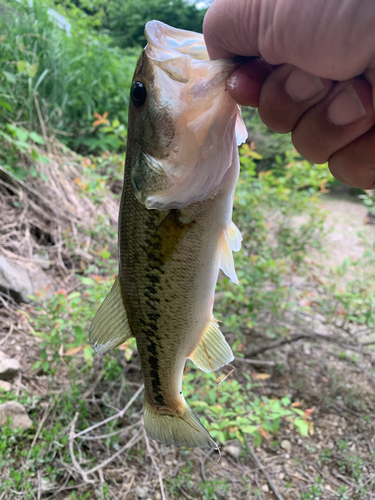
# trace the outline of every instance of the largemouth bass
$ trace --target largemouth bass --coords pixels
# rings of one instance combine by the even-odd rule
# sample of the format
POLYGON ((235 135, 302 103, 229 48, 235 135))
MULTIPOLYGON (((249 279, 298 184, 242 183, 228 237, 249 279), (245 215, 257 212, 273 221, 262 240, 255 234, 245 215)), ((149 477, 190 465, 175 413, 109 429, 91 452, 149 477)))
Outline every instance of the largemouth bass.
POLYGON ((239 231, 231 221, 234 192, 239 173, 238 144, 244 141, 247 135, 238 106, 226 92, 226 80, 236 65, 231 60, 209 61, 202 35, 170 27, 158 21, 151 21, 146 26, 147 44, 136 66, 130 97, 128 139, 123 189, 119 218, 119 274, 110 292, 94 318, 90 332, 90 342, 97 352, 104 353, 135 336, 145 385, 144 420, 146 432, 150 437, 167 445, 216 448, 215 442, 188 405, 182 394, 182 377, 186 359, 190 358, 202 371, 213 371, 233 360, 233 354, 213 316, 214 293, 220 267, 237 284, 232 252, 240 249, 242 239, 239 231))

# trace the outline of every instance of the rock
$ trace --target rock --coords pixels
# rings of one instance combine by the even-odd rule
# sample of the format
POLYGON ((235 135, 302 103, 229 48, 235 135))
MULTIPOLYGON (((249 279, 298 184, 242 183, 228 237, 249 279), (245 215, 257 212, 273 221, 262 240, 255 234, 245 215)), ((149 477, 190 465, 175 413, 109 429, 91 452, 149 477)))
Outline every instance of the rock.
POLYGON ((282 480, 285 478, 285 474, 284 473, 280 473, 279 475, 279 479, 282 480))
POLYGON ((10 295, 18 302, 30 303, 29 295, 34 295, 37 291, 45 289, 51 284, 51 280, 46 275, 38 266, 34 266, 32 270, 26 268, 15 262, 0 256, 0 291, 10 295))
POLYGON ((137 498, 141 499, 145 499, 148 497, 149 493, 149 491, 147 487, 142 487, 140 486, 135 489, 135 493, 137 497, 137 498))
POLYGON ((10 383, 2 380, 0 380, 0 389, 1 389, 6 392, 8 392, 10 391, 12 386, 11 385, 10 383))
POLYGON ((21 368, 18 360, 4 356, 0 356, 0 380, 8 380, 13 378, 17 375, 21 368))
POLYGON ((15 401, 10 401, 0 405, 0 425, 4 425, 7 421, 7 417, 9 417, 11 421, 11 427, 15 429, 15 428, 19 428, 25 430, 29 429, 32 425, 32 421, 27 414, 26 410, 23 405, 15 401))
POLYGON ((267 493, 269 492, 269 488, 268 484, 264 484, 263 486, 262 484, 261 491, 267 493))
POLYGON ((286 440, 282 440, 280 444, 281 448, 283 448, 289 455, 291 451, 291 446, 292 446, 290 441, 286 440))
POLYGON ((223 451, 230 455, 233 458, 237 460, 239 459, 241 451, 240 447, 235 445, 226 445, 228 446, 224 446, 223 451))

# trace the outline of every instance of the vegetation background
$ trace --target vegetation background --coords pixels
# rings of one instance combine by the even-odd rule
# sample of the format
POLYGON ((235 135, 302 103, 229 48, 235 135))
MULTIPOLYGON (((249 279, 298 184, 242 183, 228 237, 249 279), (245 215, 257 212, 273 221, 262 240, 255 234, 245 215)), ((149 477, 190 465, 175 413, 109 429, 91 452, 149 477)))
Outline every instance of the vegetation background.
POLYGON ((374 312, 375 298, 373 230, 363 225, 375 216, 372 193, 341 191, 324 166, 311 165, 297 154, 288 136, 276 136, 260 122, 254 110, 243 110, 250 140, 241 149, 241 176, 235 196, 234 220, 244 236, 242 251, 235 256, 240 287, 220 276, 214 309, 235 354, 234 372, 230 366, 220 374, 201 374, 189 363, 185 369, 184 388, 187 399, 222 448, 221 462, 213 453, 164 447, 148 440, 142 423, 141 378, 135 343, 130 342, 104 357, 95 356, 87 341, 89 324, 116 276, 116 243, 118 202, 121 191, 127 132, 128 95, 134 66, 145 41, 143 31, 146 21, 156 18, 179 28, 201 31, 206 5, 177 0, 129 0, 25 1, 7 0, 0 3, 0 255, 28 269, 48 274, 51 284, 33 296, 29 304, 19 303, 4 290, 0 291, 0 347, 8 356, 19 359, 22 369, 9 384, 0 386, 0 404, 17 400, 31 419, 31 428, 17 429, 10 418, 0 424, 0 499, 192 499, 212 500, 227 499, 367 499, 375 497, 374 312), (338 222, 326 208, 342 208, 338 222))

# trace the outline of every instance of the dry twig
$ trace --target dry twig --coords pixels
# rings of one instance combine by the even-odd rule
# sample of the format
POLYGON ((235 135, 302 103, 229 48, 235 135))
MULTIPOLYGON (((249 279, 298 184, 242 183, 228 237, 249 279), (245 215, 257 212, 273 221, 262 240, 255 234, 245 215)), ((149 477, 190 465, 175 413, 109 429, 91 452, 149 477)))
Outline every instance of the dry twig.
POLYGON ((249 448, 250 452, 251 455, 255 462, 266 478, 269 485, 273 491, 278 500, 284 500, 280 493, 279 492, 276 486, 273 482, 268 472, 259 459, 252 447, 250 443, 248 442, 247 444, 249 448))

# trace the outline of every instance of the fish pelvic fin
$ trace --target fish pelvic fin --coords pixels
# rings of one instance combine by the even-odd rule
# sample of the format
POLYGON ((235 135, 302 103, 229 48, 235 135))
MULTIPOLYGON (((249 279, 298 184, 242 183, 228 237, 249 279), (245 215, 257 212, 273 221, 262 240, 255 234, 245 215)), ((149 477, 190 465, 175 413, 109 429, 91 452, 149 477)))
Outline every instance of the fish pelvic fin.
POLYGON ((219 248, 220 254, 220 267, 222 270, 234 283, 239 284, 238 278, 234 266, 233 251, 237 252, 240 250, 241 246, 242 237, 240 232, 236 226, 232 221, 230 225, 227 230, 224 230, 220 238, 219 248))
POLYGON ((206 372, 212 372, 229 363, 234 360, 233 353, 218 325, 217 321, 213 319, 208 326, 203 335, 199 343, 192 353, 188 356, 194 363, 197 367, 206 372))
POLYGON ((104 354, 110 350, 130 339, 133 335, 130 328, 125 307, 122 296, 120 277, 118 275, 109 293, 97 312, 91 324, 89 336, 90 344, 97 353, 104 354))
POLYGON ((189 448, 193 448, 197 447, 219 449, 212 437, 186 402, 184 401, 183 409, 179 412, 168 411, 167 409, 158 409, 149 404, 145 398, 144 407, 144 423, 146 432, 149 437, 167 446, 173 444, 179 447, 183 446, 189 448))

